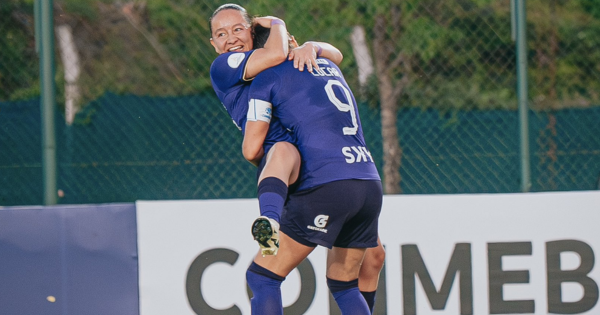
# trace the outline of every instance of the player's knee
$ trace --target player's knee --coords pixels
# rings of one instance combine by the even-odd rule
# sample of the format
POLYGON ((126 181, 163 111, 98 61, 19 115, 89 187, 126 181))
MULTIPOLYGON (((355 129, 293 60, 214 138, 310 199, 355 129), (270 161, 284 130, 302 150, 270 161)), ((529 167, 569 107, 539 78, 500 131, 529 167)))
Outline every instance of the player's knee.
POLYGON ((374 269, 381 270, 382 269, 385 262, 386 253, 382 245, 377 247, 368 249, 367 252, 368 259, 364 259, 372 266, 370 267, 374 269))
POLYGON ((246 272, 246 280, 248 285, 255 295, 257 291, 261 291, 266 287, 271 287, 276 288, 280 286, 285 277, 282 277, 270 271, 265 268, 260 266, 253 262, 248 268, 246 272))
POLYGON ((382 247, 384 246, 378 246, 375 250, 375 258, 377 261, 380 268, 382 268, 385 262, 386 254, 385 249, 382 247))
POLYGON ((346 291, 351 289, 358 288, 358 279, 355 279, 348 281, 335 280, 328 277, 327 278, 327 285, 330 290, 331 293, 334 294, 342 291, 346 291))

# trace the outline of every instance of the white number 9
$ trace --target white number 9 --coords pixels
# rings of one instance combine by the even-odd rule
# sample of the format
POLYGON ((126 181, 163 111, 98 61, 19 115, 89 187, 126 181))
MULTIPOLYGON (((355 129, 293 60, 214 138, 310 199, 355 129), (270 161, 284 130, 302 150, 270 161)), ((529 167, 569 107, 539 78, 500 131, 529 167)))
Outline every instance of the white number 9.
POLYGON ((326 86, 325 85, 325 90, 330 100, 340 111, 345 112, 350 112, 353 126, 351 127, 343 127, 343 135, 356 135, 358 129, 358 125, 354 105, 352 101, 352 97, 350 92, 342 83, 337 80, 329 80, 326 86), (337 98, 333 89, 333 85, 337 85, 345 94, 348 104, 337 98))

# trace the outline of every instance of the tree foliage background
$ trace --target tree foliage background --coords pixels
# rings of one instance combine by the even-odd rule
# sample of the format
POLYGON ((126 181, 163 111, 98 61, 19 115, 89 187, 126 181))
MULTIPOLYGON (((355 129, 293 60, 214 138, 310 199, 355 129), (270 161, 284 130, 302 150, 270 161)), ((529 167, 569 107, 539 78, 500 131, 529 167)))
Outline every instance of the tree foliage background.
MULTIPOLYGON (((285 19, 289 30, 300 42, 315 40, 330 42, 341 50, 345 57, 341 67, 362 106, 375 111, 379 125, 372 127, 382 140, 369 145, 383 157, 378 164, 384 176, 386 192, 492 192, 510 191, 513 184, 500 181, 493 168, 517 182, 519 175, 501 165, 510 165, 518 153, 512 144, 500 141, 496 144, 480 143, 486 137, 518 137, 513 129, 517 106, 516 54, 511 23, 511 0, 318 0, 245 0, 238 2, 253 15, 274 15, 285 19), (359 54, 353 37, 358 29, 364 31, 364 46, 369 54, 359 54), (464 188, 486 177, 500 182, 484 189, 464 188), (469 118, 470 113, 505 115, 512 118, 469 118), (442 161, 451 161, 455 166, 441 170, 442 161), (473 164, 469 159, 476 159, 490 169, 473 164), (433 189, 433 182, 440 184, 444 189, 433 189)), ((210 43, 209 18, 214 10, 226 1, 204 0, 54 0, 54 27, 67 26, 71 33, 78 61, 77 81, 67 83, 71 69, 65 62, 63 48, 55 43, 57 106, 62 112, 69 98, 67 89, 74 84, 78 90, 76 104, 81 113, 75 124, 87 125, 113 95, 138 96, 137 101, 213 95, 208 69, 216 54, 210 43)), ((529 103, 539 128, 531 136, 535 147, 533 171, 541 191, 561 189, 560 176, 578 182, 573 173, 600 171, 598 140, 582 137, 586 140, 561 137, 568 130, 598 135, 594 116, 589 124, 565 123, 558 112, 595 108, 600 104, 600 2, 595 0, 527 0, 527 27, 529 103), (585 164, 559 164, 575 154, 586 155, 585 164)), ((35 41, 34 0, 1 0, 0 8, 0 103, 27 101, 39 96, 39 67, 35 41)), ((119 101, 118 106, 130 106, 119 101)))
MULTIPOLYGON (((410 81, 400 100, 400 106, 451 108, 515 108, 514 84, 515 62, 514 43, 511 37, 510 1, 474 0, 440 1, 417 0, 367 1, 312 0, 300 1, 255 0, 239 2, 253 15, 276 15, 286 20, 289 29, 300 41, 319 40, 331 42, 345 53, 343 68, 348 78, 356 78, 356 66, 349 38, 354 25, 365 27, 370 48, 378 33, 383 32, 389 53, 395 56, 403 54, 408 66, 394 68, 394 80, 408 75, 410 81), (387 24, 375 33, 376 23, 383 18, 387 24)), ((223 1, 171 1, 55 0, 55 25, 68 24, 72 29, 84 70, 79 80, 86 97, 82 105, 107 91, 145 95, 186 95, 209 89, 208 68, 216 55, 209 42, 208 18, 223 1)), ((597 105, 600 100, 599 65, 600 3, 592 0, 528 0, 527 4, 532 106, 536 108, 558 108, 597 105)), ((36 96, 38 71, 34 35, 33 0, 4 0, 0 8, 3 18, 0 24, 2 55, 0 100, 18 100, 36 96)), ((57 59, 57 81, 61 79, 61 63, 57 59)), ((377 94, 369 95, 369 101, 377 102, 377 94)))

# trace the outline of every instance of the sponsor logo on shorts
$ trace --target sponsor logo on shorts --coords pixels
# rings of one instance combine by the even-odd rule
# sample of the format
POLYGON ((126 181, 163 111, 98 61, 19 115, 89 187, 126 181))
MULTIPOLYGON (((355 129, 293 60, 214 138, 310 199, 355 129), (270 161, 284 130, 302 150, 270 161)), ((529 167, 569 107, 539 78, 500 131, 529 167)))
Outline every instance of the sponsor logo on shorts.
POLYGON ((325 233, 327 233, 327 229, 325 229, 329 216, 327 215, 319 215, 315 217, 314 222, 314 226, 309 225, 307 228, 312 230, 319 231, 325 233))

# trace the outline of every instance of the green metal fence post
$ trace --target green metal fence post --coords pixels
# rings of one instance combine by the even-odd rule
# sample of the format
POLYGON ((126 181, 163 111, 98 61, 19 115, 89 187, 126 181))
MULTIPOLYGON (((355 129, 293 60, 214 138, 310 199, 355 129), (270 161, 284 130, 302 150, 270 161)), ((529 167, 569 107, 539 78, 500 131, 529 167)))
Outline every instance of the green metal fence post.
POLYGON ((39 49, 40 69, 41 100, 42 142, 42 161, 43 183, 43 192, 44 196, 43 201, 45 205, 52 205, 57 203, 57 172, 56 149, 55 114, 54 50, 53 19, 53 0, 37 0, 35 5, 38 7, 36 20, 39 39, 35 41, 40 45, 39 49))
POLYGON ((516 0, 515 6, 516 22, 516 28, 517 72, 517 88, 520 128, 520 146, 521 168, 521 192, 528 192, 531 187, 529 140, 528 109, 529 111, 528 101, 527 57, 526 24, 526 0, 516 0))

